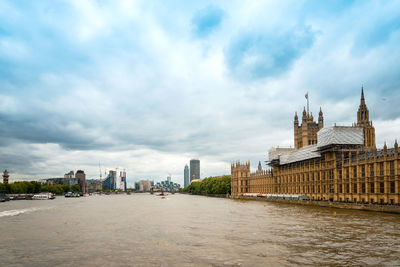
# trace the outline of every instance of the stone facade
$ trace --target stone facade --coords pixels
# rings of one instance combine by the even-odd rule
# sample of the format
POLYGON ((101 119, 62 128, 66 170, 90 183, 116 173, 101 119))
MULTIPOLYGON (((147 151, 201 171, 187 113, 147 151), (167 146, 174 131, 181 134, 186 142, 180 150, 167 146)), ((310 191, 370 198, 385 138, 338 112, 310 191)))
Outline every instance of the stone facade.
POLYGON ((362 91, 361 101, 357 116, 357 122, 353 126, 345 127, 334 126, 324 128, 309 140, 313 142, 306 146, 300 145, 294 149, 272 149, 269 154, 269 164, 271 168, 263 171, 260 164, 256 172, 250 173, 250 162, 237 162, 231 165, 231 180, 232 196, 237 197, 247 193, 276 194, 298 194, 305 195, 314 200, 325 200, 346 202, 369 203, 400 204, 400 160, 398 144, 396 140, 393 148, 389 149, 384 145, 383 149, 377 150, 375 144, 375 130, 369 118, 369 113, 365 103, 363 89, 362 91))

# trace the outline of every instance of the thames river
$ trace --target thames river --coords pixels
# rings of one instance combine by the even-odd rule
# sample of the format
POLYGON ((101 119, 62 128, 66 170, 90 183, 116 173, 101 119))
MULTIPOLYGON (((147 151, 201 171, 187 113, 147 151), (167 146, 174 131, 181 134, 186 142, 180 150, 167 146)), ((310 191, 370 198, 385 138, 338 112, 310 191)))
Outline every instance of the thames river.
POLYGON ((400 215, 347 210, 336 210, 319 207, 306 207, 254 201, 242 201, 177 194, 167 196, 164 200, 159 196, 147 194, 134 194, 130 195, 109 195, 74 198, 58 197, 54 200, 39 200, 33 201, 23 200, 0 203, 0 266, 286 266, 303 265, 400 266, 400 215))

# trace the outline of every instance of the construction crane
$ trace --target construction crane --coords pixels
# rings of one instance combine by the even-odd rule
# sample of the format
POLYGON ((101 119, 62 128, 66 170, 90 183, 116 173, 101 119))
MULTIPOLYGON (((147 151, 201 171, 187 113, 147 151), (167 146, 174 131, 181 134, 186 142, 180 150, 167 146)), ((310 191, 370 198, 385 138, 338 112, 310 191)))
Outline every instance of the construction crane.
POLYGON ((99 171, 100 177, 100 181, 102 181, 102 175, 100 161, 99 164, 99 171))

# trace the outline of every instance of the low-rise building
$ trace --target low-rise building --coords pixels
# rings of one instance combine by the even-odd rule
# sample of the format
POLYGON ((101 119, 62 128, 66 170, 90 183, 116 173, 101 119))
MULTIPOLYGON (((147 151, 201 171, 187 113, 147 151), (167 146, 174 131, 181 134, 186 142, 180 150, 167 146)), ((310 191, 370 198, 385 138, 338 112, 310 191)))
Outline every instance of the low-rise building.
POLYGON ((153 185, 152 190, 155 191, 178 191, 180 188, 180 184, 179 184, 172 182, 172 180, 170 176, 169 175, 165 181, 157 182, 157 183, 153 185))
POLYGON ((65 178, 59 177, 57 178, 49 178, 41 179, 40 182, 42 183, 46 183, 49 185, 59 184, 60 185, 66 184, 70 186, 77 185, 78 183, 78 178, 65 178))
POLYGON ((149 180, 142 180, 135 182, 135 190, 141 192, 149 192, 151 189, 154 182, 149 180))
POLYGON ((101 191, 103 188, 103 184, 101 180, 97 179, 88 179, 87 181, 86 179, 88 193, 92 193, 97 191, 101 191))

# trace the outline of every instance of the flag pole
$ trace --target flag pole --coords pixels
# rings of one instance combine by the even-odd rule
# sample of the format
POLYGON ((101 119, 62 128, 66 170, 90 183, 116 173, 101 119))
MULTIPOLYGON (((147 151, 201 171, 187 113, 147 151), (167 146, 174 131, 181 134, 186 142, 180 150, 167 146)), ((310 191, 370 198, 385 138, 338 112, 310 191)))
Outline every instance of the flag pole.
POLYGON ((309 114, 309 95, 307 91, 307 114, 309 114))

